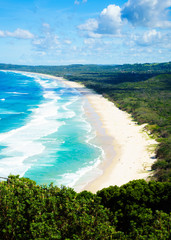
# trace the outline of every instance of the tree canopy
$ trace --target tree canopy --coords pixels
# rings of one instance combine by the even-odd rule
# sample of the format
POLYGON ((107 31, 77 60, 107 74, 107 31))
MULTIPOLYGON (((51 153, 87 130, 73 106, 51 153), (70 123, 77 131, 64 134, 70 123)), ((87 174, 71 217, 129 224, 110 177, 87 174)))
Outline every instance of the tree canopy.
POLYGON ((33 181, 29 179, 11 175, 8 182, 6 181, 0 182, 0 239, 6 240, 21 239, 93 239, 152 239, 171 239, 171 216, 170 212, 171 192, 171 183, 168 182, 164 183, 152 181, 148 183, 143 180, 134 180, 120 187, 113 186, 103 189, 96 194, 86 191, 82 191, 81 193, 77 193, 71 188, 53 186, 53 184, 46 186, 39 186, 33 181))

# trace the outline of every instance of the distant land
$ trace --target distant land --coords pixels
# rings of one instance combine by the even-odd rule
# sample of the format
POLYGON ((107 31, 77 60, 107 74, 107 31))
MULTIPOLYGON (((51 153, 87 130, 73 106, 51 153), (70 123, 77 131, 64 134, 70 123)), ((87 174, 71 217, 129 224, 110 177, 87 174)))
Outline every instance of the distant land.
POLYGON ((111 72, 121 72, 125 71, 128 72, 133 71, 144 72, 144 71, 156 73, 170 73, 171 71, 171 62, 167 62, 163 63, 147 63, 141 64, 135 63, 137 64, 132 64, 114 65, 116 64, 110 65, 106 65, 86 64, 87 65, 81 64, 64 65, 58 66, 48 66, 40 65, 36 66, 26 65, 20 65, 6 64, 0 63, 0 69, 7 70, 12 70, 29 71, 43 73, 66 75, 71 74, 82 73, 80 74, 89 73, 95 73, 100 72, 98 73, 111 72))

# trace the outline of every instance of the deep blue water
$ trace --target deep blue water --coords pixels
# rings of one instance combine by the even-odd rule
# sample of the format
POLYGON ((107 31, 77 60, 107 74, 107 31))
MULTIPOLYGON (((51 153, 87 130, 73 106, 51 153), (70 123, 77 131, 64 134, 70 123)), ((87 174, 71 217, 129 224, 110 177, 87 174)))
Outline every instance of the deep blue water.
POLYGON ((49 184, 53 182, 57 185, 65 185, 73 187, 78 184, 82 178, 82 185, 89 181, 92 177, 90 173, 100 160, 102 153, 102 149, 96 145, 92 144, 90 140, 95 136, 90 124, 86 120, 84 112, 84 100, 78 91, 69 87, 59 80, 41 76, 36 74, 5 72, 0 71, 0 176, 6 177, 10 174, 20 174, 20 176, 28 177, 34 180, 39 184, 49 184))

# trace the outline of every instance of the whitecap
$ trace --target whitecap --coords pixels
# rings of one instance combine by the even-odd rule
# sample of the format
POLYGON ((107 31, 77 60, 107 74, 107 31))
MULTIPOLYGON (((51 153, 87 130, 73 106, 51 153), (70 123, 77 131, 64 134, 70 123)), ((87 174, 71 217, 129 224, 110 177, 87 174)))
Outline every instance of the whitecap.
MULTIPOLYGON (((6 177, 11 173, 16 173, 22 175, 31 167, 31 163, 26 164, 25 160, 31 157, 41 154, 45 149, 45 147, 41 139, 55 132, 57 132, 59 127, 66 123, 62 121, 57 121, 58 115, 58 107, 56 103, 59 98, 54 91, 46 91, 52 87, 52 84, 47 81, 41 80, 38 76, 35 81, 39 82, 43 88, 47 88, 45 89, 43 94, 45 101, 39 105, 37 109, 32 109, 32 113, 27 120, 26 124, 23 126, 5 133, 0 134, 0 144, 1 144, 7 147, 0 152, 5 157, 0 162, 2 166, 4 166, 1 174, 6 171, 6 177)), ((17 113, 7 111, 6 114, 15 114, 17 113)))
POLYGON ((60 181, 59 179, 55 181, 55 184, 59 186, 62 185, 63 185, 74 188, 77 191, 79 191, 85 187, 88 183, 92 181, 103 173, 101 169, 98 168, 98 167, 101 162, 101 158, 100 157, 87 163, 86 162, 87 166, 80 168, 74 173, 72 172, 63 174, 59 177, 61 177, 60 181))
POLYGON ((0 108, 0 114, 6 115, 7 114, 11 115, 20 114, 25 113, 23 112, 16 112, 11 110, 3 109, 5 108, 0 108))
POLYGON ((7 94, 20 95, 28 95, 28 93, 20 92, 6 92, 7 94))

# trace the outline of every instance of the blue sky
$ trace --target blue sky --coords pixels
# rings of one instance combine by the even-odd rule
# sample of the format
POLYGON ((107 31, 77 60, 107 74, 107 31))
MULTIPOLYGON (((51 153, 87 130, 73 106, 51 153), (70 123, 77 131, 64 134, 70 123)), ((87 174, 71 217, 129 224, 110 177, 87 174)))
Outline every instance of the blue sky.
POLYGON ((170 11, 171 7, 171 0, 75 0, 0 0, 0 63, 24 64, 33 65, 64 65, 81 63, 82 64, 117 64, 130 63, 161 62, 170 61, 171 53, 171 15, 170 11))

